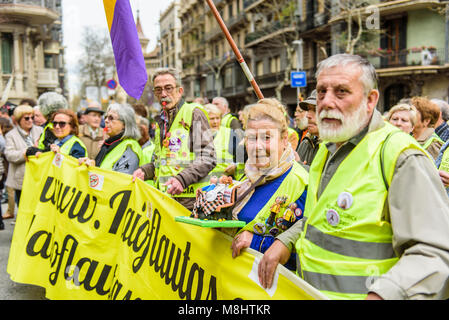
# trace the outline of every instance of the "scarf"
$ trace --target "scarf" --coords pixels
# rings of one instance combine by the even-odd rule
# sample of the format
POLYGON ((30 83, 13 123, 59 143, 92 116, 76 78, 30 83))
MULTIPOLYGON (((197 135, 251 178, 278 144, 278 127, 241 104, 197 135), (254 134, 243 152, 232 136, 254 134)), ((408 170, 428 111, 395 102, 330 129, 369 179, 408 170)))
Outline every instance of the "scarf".
POLYGON ((28 133, 19 126, 17 126, 18 131, 21 136, 26 144, 27 148, 30 147, 34 146, 33 141, 31 135, 31 129, 29 133, 28 133))
POLYGON ((122 141, 122 137, 124 133, 124 131, 122 131, 122 132, 115 136, 106 139, 101 148, 98 154, 95 159, 96 166, 99 167, 108 153, 111 151, 122 141))
POLYGON ((245 164, 245 173, 248 178, 247 180, 243 181, 237 192, 237 198, 239 202, 235 207, 233 211, 233 215, 235 219, 237 219, 237 215, 246 204, 249 200, 254 192, 254 187, 241 201, 240 198, 247 190, 251 188, 253 184, 257 182, 257 186, 265 184, 268 181, 274 180, 286 172, 294 164, 295 158, 293 150, 290 144, 284 151, 279 161, 276 165, 272 167, 259 169, 249 164, 245 164))

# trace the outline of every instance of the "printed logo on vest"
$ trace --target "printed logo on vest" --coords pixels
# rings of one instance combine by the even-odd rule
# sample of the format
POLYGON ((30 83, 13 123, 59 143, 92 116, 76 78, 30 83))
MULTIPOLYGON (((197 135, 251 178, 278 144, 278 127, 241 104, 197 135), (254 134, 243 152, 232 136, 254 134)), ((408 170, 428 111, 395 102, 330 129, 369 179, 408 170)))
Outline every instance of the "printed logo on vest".
POLYGON ((89 172, 89 186, 94 189, 100 191, 101 191, 103 186, 104 180, 104 176, 100 175, 95 173, 89 172))

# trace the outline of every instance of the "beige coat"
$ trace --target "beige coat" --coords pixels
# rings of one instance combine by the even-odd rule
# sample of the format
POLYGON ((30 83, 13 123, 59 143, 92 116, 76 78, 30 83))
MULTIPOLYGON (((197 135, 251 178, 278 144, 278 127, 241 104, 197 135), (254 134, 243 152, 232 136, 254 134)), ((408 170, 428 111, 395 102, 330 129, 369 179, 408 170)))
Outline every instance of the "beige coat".
MULTIPOLYGON (((5 137, 6 139, 5 156, 9 163, 7 179, 5 185, 16 190, 21 190, 25 171, 25 159, 24 154, 27 146, 25 141, 19 132, 16 125, 11 131, 7 133, 5 137)), ((40 136, 43 131, 43 128, 38 126, 33 126, 30 133, 33 143, 36 143, 40 136)))
POLYGON ((97 137, 93 138, 91 133, 87 124, 79 126, 79 137, 84 143, 87 148, 88 156, 91 159, 95 159, 100 150, 102 144, 105 138, 105 136, 104 132, 101 127, 100 129, 99 127, 99 132, 97 137))

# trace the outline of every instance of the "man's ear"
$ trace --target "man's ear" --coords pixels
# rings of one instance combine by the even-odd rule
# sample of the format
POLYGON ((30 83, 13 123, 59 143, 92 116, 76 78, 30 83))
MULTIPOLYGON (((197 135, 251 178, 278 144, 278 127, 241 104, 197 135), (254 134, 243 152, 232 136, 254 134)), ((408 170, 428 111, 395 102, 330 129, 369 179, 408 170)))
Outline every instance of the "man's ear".
POLYGON ((376 89, 372 89, 368 94, 367 98, 367 102, 368 112, 371 114, 376 107, 377 104, 379 99, 379 91, 376 89))

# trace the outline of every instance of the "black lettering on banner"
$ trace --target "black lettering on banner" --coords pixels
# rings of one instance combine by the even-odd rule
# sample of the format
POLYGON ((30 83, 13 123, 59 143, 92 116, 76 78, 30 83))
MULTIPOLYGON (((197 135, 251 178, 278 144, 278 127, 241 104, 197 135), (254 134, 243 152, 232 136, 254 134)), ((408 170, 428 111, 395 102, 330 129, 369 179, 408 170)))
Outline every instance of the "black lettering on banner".
POLYGON ((86 195, 81 206, 77 212, 75 213, 77 205, 82 195, 82 191, 78 191, 75 198, 74 197, 77 190, 75 186, 72 189, 72 195, 69 200, 64 205, 64 201, 67 194, 71 187, 70 186, 66 186, 60 181, 54 178, 49 176, 46 181, 42 190, 40 197, 40 202, 45 203, 50 201, 54 205, 56 205, 56 209, 63 214, 70 204, 71 205, 67 215, 71 219, 77 218, 77 222, 84 223, 90 220, 94 214, 96 208, 97 200, 96 196, 92 196, 92 201, 94 202, 92 211, 89 216, 85 216, 86 212, 90 205, 91 195, 87 194, 86 195), (54 188, 50 192, 51 195, 48 195, 51 185, 54 188))
POLYGON ((40 230, 31 236, 30 240, 28 242, 26 248, 26 254, 32 257, 40 254, 43 259, 46 259, 50 257, 51 253, 48 252, 49 248, 50 250, 51 240, 52 234, 51 233, 44 230, 40 230), (37 251, 36 250, 35 246, 38 241, 41 237, 45 237, 45 241, 43 243, 41 248, 37 251))
POLYGON ((108 232, 112 234, 116 234, 124 215, 126 209, 128 205, 131 194, 131 191, 127 190, 123 190, 116 193, 111 197, 110 202, 110 208, 112 209, 114 205, 115 199, 121 195, 123 195, 121 199, 120 203, 114 216, 114 219, 112 223, 108 232))
MULTIPOLYGON (((152 268, 164 283, 182 299, 201 299, 206 287, 204 288, 206 272, 197 262, 190 260, 191 243, 187 240, 184 248, 179 247, 165 234, 161 234, 162 215, 155 207, 151 219, 144 218, 145 214, 128 207, 131 196, 131 190, 121 190, 112 195, 108 203, 114 214, 108 233, 116 235, 123 221, 123 227, 119 236, 122 242, 139 255, 132 261, 132 272, 137 274, 148 257, 147 267, 152 268)), ((49 282, 55 286, 61 273, 66 281, 72 281, 77 286, 83 286, 85 290, 90 291, 94 290, 100 295, 108 295, 109 298, 116 299, 120 297, 124 299, 131 299, 133 291, 124 289, 122 284, 115 276, 115 269, 112 275, 112 266, 105 264, 101 267, 101 262, 88 257, 80 257, 74 262, 79 243, 72 234, 67 234, 61 244, 56 241, 52 241, 52 233, 41 229, 31 236, 26 247, 26 251, 29 256, 39 256, 45 259, 49 258, 52 271, 49 275, 49 282), (109 288, 105 287, 111 275, 114 279, 109 288), (68 274, 75 267, 76 273, 68 274)), ((68 208, 67 215, 70 219, 75 219, 80 223, 84 223, 92 219, 97 205, 97 198, 74 187, 66 186, 59 180, 49 176, 46 180, 39 199, 41 203, 51 202, 62 215, 68 208)), ((206 299, 217 299, 217 278, 210 274, 206 299)), ((145 203, 141 211, 147 210, 145 203)))

